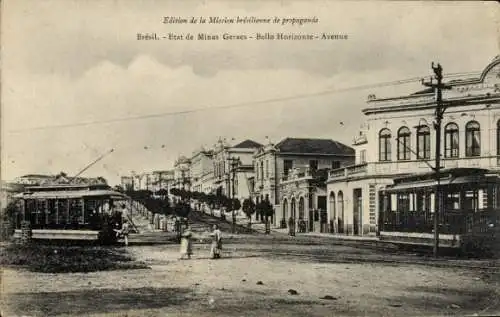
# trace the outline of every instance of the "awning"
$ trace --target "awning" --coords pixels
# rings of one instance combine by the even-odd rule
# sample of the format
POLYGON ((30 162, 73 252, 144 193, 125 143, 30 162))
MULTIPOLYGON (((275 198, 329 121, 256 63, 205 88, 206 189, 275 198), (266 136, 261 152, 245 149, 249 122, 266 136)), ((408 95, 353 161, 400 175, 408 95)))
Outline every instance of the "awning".
POLYGON ((15 198, 34 199, 67 199, 72 198, 95 197, 99 197, 106 196, 112 199, 125 199, 128 197, 121 193, 115 191, 109 190, 79 190, 75 191, 50 191, 28 192, 22 193, 14 196, 15 198))

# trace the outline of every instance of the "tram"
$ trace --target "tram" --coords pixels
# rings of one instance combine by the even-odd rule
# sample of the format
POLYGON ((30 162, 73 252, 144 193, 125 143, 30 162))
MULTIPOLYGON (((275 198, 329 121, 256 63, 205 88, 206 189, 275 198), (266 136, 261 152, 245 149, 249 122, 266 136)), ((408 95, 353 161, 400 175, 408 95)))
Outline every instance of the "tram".
POLYGON ((22 235, 22 223, 28 221, 31 229, 31 240, 69 240, 92 241, 103 243, 116 243, 116 234, 113 230, 121 227, 122 215, 115 206, 128 199, 124 194, 111 190, 107 184, 52 184, 50 185, 27 187, 26 191, 15 196, 18 200, 18 211, 14 221, 15 228, 14 237, 19 239, 22 235))
POLYGON ((499 175, 486 169, 472 168, 443 169, 440 174, 439 188, 437 185, 437 178, 435 173, 429 173, 407 176, 395 179, 393 185, 388 186, 379 192, 379 239, 404 246, 432 246, 434 242, 435 197, 437 187, 439 192, 438 201, 440 207, 438 232, 440 248, 447 248, 465 251, 491 251, 496 249, 500 244, 500 179, 499 175))

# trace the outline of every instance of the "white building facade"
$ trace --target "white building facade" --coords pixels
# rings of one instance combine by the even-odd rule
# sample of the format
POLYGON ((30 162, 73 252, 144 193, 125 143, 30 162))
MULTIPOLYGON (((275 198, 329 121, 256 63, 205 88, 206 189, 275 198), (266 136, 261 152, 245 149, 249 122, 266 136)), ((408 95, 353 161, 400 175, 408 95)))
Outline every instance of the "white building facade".
POLYGON ((213 152, 202 148, 193 153, 191 160, 190 168, 191 184, 191 191, 208 193, 212 192, 214 186, 213 182, 214 178, 213 176, 214 172, 213 152))
MULTIPOLYGON (((373 96, 368 100, 368 107, 362 111, 366 117, 366 127, 355 140, 356 163, 351 166, 330 171, 327 183, 328 201, 328 218, 335 223, 335 232, 353 235, 365 235, 376 234, 377 230, 379 205, 378 191, 387 185, 392 184, 395 177, 432 171, 436 154, 436 131, 434 127, 436 100, 435 92, 429 89, 406 96, 391 98, 377 98, 373 96)), ((443 92, 443 100, 448 105, 442 121, 441 134, 441 166, 445 168, 486 168, 497 174, 500 170, 500 58, 496 57, 484 70, 479 78, 450 81, 446 84, 452 88, 443 92)))
POLYGON ((253 176, 253 155, 257 148, 263 145, 251 140, 246 140, 233 146, 229 145, 225 140, 219 140, 214 149, 214 157, 213 161, 214 167, 214 184, 215 192, 231 198, 236 198, 241 201, 251 196, 251 179, 253 176))

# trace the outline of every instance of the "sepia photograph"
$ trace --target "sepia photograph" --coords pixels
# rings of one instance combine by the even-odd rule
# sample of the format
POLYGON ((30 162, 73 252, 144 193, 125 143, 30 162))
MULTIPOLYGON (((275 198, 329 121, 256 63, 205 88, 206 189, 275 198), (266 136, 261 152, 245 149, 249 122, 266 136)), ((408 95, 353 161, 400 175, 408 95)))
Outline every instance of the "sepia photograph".
POLYGON ((185 316, 229 317, 238 316, 391 316, 500 316, 500 7, 497 1, 195 0, 180 1, 170 0, 2 0, 0 24, 0 317, 91 316, 100 317, 185 316))

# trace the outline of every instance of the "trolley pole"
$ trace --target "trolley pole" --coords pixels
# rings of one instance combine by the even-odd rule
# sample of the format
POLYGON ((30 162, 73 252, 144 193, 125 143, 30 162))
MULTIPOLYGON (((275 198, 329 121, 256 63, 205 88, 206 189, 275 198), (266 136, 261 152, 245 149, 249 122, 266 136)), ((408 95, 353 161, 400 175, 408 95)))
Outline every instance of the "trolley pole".
POLYGON ((436 137, 435 164, 434 169, 436 181, 435 197, 435 207, 433 223, 434 235, 433 256, 438 258, 439 242, 439 220, 442 213, 442 195, 440 183, 441 161, 441 128, 443 116, 446 110, 446 107, 443 102, 442 97, 442 89, 448 89, 450 88, 442 83, 443 76, 442 75, 442 68, 439 63, 435 67, 433 62, 431 67, 432 67, 438 84, 434 84, 432 81, 426 83, 422 80, 423 85, 434 88, 436 92, 436 106, 434 127, 436 131, 436 137))

